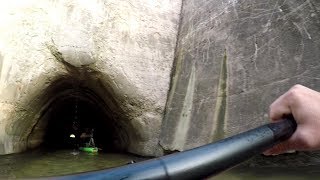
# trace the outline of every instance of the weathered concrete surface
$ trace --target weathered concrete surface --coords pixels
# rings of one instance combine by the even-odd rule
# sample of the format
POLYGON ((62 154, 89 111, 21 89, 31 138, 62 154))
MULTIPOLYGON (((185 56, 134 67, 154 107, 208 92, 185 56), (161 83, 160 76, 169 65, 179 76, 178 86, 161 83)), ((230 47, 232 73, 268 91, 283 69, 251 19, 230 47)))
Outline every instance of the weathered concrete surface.
POLYGON ((75 87, 91 90, 102 99, 106 106, 109 117, 128 135, 126 150, 141 155, 162 155, 162 148, 170 151, 188 149, 253 128, 268 121, 267 114, 269 104, 277 97, 293 85, 299 83, 320 91, 319 72, 320 14, 320 3, 314 0, 280 0, 260 1, 230 0, 184 0, 182 10, 178 40, 177 35, 181 2, 177 0, 97 1, 41 1, 29 0, 24 2, 13 1, 2 3, 0 13, 0 154, 18 152, 41 144, 46 125, 46 111, 50 111, 50 104, 57 99, 62 100, 72 94, 75 87), (174 49, 176 50, 170 91, 168 97, 165 114, 164 112, 173 60, 174 49))
POLYGON ((320 91, 320 60, 320 2, 313 0, 296 0, 292 1, 280 0, 261 1, 257 0, 246 1, 242 0, 233 0, 229 1, 221 0, 185 0, 183 3, 181 24, 175 58, 174 72, 161 135, 161 145, 168 150, 183 150, 191 148, 256 127, 269 121, 267 115, 269 104, 293 85, 298 83, 320 91))
POLYGON ((125 129, 129 137, 128 151, 142 155, 156 155, 162 154, 158 144, 158 140, 169 84, 181 4, 180 0, 157 0, 151 1, 143 0, 131 1, 127 0, 89 1, 44 1, 28 0, 23 2, 16 0, 8 2, 2 2, 0 9, 0 146, 0 154, 24 151, 30 143, 34 146, 40 143, 42 135, 31 134, 35 125, 39 125, 34 131, 38 131, 41 127, 38 122, 44 109, 53 99, 46 93, 48 87, 54 88, 56 93, 66 93, 62 86, 52 87, 57 79, 72 76, 74 83, 94 90, 108 105, 115 120, 125 124, 125 129), (27 142, 30 137, 33 142, 27 142))

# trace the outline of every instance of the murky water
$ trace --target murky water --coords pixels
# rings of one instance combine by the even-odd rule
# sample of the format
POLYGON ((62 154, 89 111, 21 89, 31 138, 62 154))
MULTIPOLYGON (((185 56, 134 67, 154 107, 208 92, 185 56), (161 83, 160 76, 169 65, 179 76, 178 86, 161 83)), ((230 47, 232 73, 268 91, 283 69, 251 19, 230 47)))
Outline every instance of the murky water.
POLYGON ((105 153, 91 154, 83 152, 79 152, 71 150, 60 150, 48 152, 49 151, 41 151, 36 151, 24 153, 8 155, 4 155, 0 156, 0 179, 30 178, 52 176, 62 175, 75 173, 96 170, 124 165, 132 160, 139 161, 142 159, 133 155, 125 154, 119 154, 105 153))
POLYGON ((320 157, 319 152, 313 153, 308 153, 300 152, 293 154, 289 154, 271 157, 261 156, 263 155, 258 156, 230 170, 226 171, 222 173, 217 176, 210 178, 210 180, 247 180, 293 180, 320 179, 320 157))
MULTIPOLYGON (((70 150, 45 151, 40 150, 19 154, 5 155, 0 156, 0 179, 17 179, 44 177, 62 175, 102 169, 125 165, 132 160, 139 161, 145 160, 143 158, 127 154, 105 153, 91 154, 70 150)), ((320 179, 320 159, 318 154, 300 153, 296 159, 297 155, 293 155, 273 157, 267 157, 259 156, 234 168, 209 179, 228 180, 265 180, 269 179, 278 180, 295 180, 316 179, 320 179)))
POLYGON ((320 179, 320 165, 316 166, 308 166, 293 168, 256 168, 243 166, 237 167, 233 169, 220 174, 217 176, 208 179, 217 180, 268 180, 272 179, 273 180, 304 180, 309 179, 311 180, 316 179, 320 179))

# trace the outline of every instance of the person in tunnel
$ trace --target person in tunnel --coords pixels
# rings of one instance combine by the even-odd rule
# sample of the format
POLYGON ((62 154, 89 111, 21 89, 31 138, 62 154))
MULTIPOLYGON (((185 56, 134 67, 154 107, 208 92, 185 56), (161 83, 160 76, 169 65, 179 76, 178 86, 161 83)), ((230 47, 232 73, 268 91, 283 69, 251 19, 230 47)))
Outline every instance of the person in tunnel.
POLYGON ((292 114, 294 118, 297 123, 297 129, 293 135, 287 140, 279 144, 264 152, 265 155, 276 155, 284 153, 290 151, 294 150, 307 151, 320 150, 320 93, 301 85, 296 85, 282 95, 271 104, 269 110, 269 116, 272 121, 277 121, 281 119, 284 115, 292 114))
POLYGON ((87 147, 95 147, 95 144, 93 136, 94 134, 94 129, 92 128, 85 128, 84 132, 82 132, 80 136, 81 144, 82 146, 87 147))

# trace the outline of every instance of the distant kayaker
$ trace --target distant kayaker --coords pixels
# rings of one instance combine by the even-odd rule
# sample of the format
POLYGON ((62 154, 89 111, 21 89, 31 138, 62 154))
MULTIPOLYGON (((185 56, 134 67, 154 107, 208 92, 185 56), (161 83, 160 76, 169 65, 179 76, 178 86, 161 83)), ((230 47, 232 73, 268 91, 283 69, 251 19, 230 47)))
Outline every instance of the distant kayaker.
POLYGON ((95 147, 95 145, 93 137, 94 129, 85 128, 85 130, 80 136, 80 138, 83 143, 84 145, 85 143, 85 147, 95 147))

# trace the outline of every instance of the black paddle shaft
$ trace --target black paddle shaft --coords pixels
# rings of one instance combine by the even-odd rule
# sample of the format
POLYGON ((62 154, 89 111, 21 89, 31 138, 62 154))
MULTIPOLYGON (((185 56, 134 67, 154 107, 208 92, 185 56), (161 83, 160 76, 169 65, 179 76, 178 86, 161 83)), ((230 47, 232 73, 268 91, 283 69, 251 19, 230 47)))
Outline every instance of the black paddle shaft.
POLYGON ((297 125, 292 116, 278 122, 267 124, 240 134, 213 143, 189 150, 137 163, 115 168, 64 176, 57 177, 53 177, 53 179, 78 179, 83 180, 112 179, 128 179, 132 180, 151 179, 200 179, 217 174, 238 164, 270 148, 274 145, 289 138, 293 134, 296 129, 297 125))

